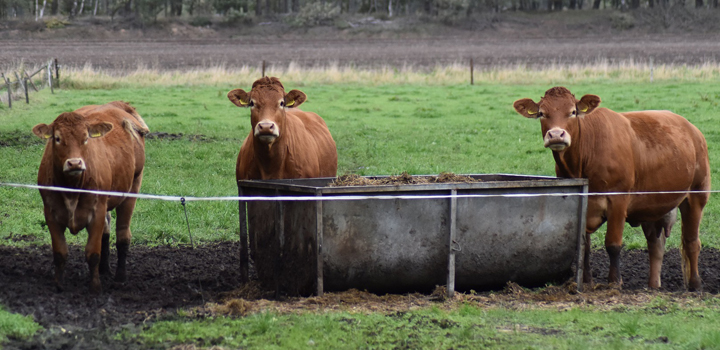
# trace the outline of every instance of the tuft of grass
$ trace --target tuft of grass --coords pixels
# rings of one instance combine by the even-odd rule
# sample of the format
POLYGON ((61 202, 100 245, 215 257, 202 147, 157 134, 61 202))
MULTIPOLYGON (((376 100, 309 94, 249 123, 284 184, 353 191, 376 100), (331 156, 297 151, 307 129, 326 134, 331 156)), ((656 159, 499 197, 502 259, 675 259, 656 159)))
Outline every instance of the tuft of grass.
POLYGON ((42 329, 42 327, 34 321, 32 316, 24 316, 7 312, 0 304, 0 348, 2 348, 1 344, 9 339, 22 340, 27 339, 34 335, 38 331, 42 329))

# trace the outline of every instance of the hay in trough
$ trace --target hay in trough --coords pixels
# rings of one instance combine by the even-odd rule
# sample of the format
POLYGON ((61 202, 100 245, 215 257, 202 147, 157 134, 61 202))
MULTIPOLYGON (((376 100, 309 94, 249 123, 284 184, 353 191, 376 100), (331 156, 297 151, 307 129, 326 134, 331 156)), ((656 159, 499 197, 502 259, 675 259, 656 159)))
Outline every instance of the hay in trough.
POLYGON ((434 183, 469 183, 480 182, 481 180, 475 179, 469 176, 462 175, 458 175, 448 172, 441 173, 437 176, 413 176, 404 171, 403 174, 385 177, 365 177, 354 174, 348 174, 340 176, 329 185, 330 187, 343 186, 366 186, 389 185, 431 184, 434 183))

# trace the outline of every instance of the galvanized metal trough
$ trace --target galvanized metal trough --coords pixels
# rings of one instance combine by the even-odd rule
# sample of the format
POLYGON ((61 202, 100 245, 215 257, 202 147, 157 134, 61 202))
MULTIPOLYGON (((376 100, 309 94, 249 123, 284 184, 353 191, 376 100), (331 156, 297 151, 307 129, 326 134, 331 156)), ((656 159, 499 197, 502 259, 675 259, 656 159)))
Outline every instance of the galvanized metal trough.
POLYGON ((576 266, 576 279, 580 289, 587 196, 566 194, 587 193, 587 181, 583 179, 562 179, 551 177, 495 174, 469 175, 481 181, 469 183, 437 183, 427 184, 331 187, 332 178, 238 181, 240 196, 290 196, 315 198, 309 201, 241 201, 241 268, 243 278, 247 281, 250 255, 260 282, 290 295, 322 295, 324 291, 355 288, 377 292, 429 292, 439 285, 446 285, 450 297, 457 290, 484 290, 503 286, 510 281, 530 287, 572 278, 572 264, 576 266), (332 200, 345 196, 361 196, 351 200, 332 200), (386 196, 403 196, 390 200, 386 196))

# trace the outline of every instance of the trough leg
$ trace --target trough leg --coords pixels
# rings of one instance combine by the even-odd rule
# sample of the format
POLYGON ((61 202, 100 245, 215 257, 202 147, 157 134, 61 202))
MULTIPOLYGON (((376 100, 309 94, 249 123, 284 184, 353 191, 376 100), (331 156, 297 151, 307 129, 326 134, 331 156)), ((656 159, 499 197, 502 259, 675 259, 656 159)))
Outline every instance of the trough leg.
MULTIPOLYGON (((247 217, 247 206, 245 201, 239 201, 239 225, 240 233, 239 237, 240 239, 240 262, 241 282, 246 284, 249 280, 249 262, 247 217)), ((242 188, 238 185, 238 192, 239 198, 243 196, 242 188)))

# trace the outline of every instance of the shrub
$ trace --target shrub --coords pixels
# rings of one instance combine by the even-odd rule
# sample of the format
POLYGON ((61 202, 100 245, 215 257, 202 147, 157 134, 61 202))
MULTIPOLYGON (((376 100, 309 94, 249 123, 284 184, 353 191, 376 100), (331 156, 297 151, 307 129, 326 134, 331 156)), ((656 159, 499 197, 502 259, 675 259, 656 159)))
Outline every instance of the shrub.
POLYGON ((335 20, 340 14, 340 7, 329 2, 324 4, 318 2, 310 3, 303 6, 296 16, 289 17, 289 23, 294 26, 301 27, 307 27, 323 25, 333 25, 335 20))

